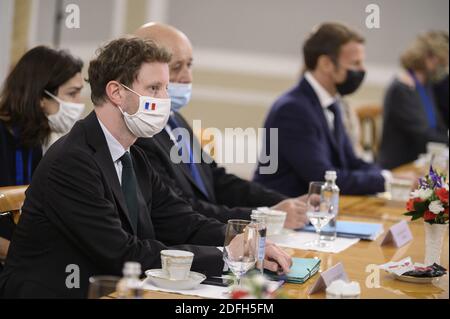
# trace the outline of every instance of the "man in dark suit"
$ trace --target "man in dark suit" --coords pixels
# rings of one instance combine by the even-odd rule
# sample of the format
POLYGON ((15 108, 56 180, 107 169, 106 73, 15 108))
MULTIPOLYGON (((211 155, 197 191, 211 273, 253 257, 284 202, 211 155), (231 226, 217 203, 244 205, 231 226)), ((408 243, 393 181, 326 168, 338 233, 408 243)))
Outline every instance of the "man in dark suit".
MULTIPOLYGON (((69 133, 52 146, 40 164, 27 191, 21 218, 13 237, 4 270, 0 277, 0 295, 9 298, 32 297, 49 297, 82 298, 87 296, 88 278, 94 275, 120 275, 125 261, 138 261, 144 270, 160 267, 160 251, 169 247, 191 251, 195 254, 192 269, 211 275, 220 275, 223 269, 222 252, 214 246, 223 246, 225 225, 194 212, 189 204, 182 200, 163 184, 157 173, 151 168, 143 151, 132 145, 138 136, 153 136, 165 126, 170 109, 166 88, 169 80, 168 63, 171 55, 153 43, 134 38, 114 40, 100 50, 97 58, 89 64, 89 81, 91 85, 91 97, 96 109, 87 118, 77 123, 69 133)), ((290 268, 291 259, 273 244, 266 248, 267 258, 274 258, 285 272, 290 268)))
POLYGON ((306 72, 299 84, 279 98, 272 107, 265 122, 265 129, 278 128, 278 141, 267 140, 268 150, 271 143, 278 143, 279 154, 278 171, 270 175, 262 175, 256 172, 254 180, 268 187, 276 190, 288 196, 295 196, 308 192, 309 181, 319 181, 324 180, 325 171, 334 169, 337 173, 337 182, 342 194, 371 194, 384 191, 386 179, 391 177, 388 171, 383 172, 378 166, 364 162, 355 156, 351 143, 344 129, 340 107, 340 96, 352 93, 358 88, 364 77, 364 39, 355 32, 340 24, 334 23, 327 23, 320 26, 307 40, 303 47, 306 72))
POLYGON ((450 116, 449 95, 449 75, 447 74, 444 78, 433 86, 434 94, 436 98, 436 104, 441 116, 441 117, 445 124, 445 127, 448 131, 449 127, 450 116))
POLYGON ((192 46, 186 35, 180 31, 170 26, 156 23, 149 23, 136 30, 136 35, 142 38, 151 39, 169 50, 172 54, 172 58, 169 64, 170 72, 169 94, 172 101, 172 112, 165 130, 151 139, 138 139, 137 143, 146 153, 150 160, 152 166, 160 172, 165 182, 178 192, 178 194, 190 202, 194 209, 208 217, 212 217, 224 222, 230 219, 245 219, 249 220, 252 209, 262 206, 267 206, 277 210, 286 211, 287 215, 285 226, 289 228, 299 228, 303 227, 307 219, 305 215, 306 207, 303 199, 289 199, 285 196, 270 190, 256 183, 244 180, 232 174, 228 174, 223 167, 218 166, 206 153, 202 151, 198 141, 195 137, 190 126, 178 111, 182 107, 186 106, 190 98, 192 82, 192 46), (174 163, 170 155, 175 144, 179 144, 184 141, 173 142, 177 139, 172 132, 180 127, 188 132, 186 139, 190 138, 189 145, 189 152, 196 149, 201 151, 201 158, 208 160, 197 163, 174 163))

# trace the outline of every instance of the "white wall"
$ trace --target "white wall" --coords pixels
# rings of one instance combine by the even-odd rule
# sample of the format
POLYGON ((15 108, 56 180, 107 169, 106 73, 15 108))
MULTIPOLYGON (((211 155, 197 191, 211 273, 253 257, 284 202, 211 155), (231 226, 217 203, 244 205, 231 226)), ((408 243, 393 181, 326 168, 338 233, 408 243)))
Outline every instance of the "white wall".
POLYGON ((169 0, 169 21, 187 33, 197 47, 256 54, 266 54, 299 56, 302 42, 314 26, 326 21, 334 21, 343 22, 359 30, 367 38, 368 60, 375 64, 395 65, 400 52, 414 37, 419 32, 431 29, 449 29, 449 0, 296 0, 188 0, 169 0), (381 28, 368 30, 365 25, 366 16, 365 7, 372 3, 379 4, 381 15, 381 28))
POLYGON ((0 51, 0 85, 6 77, 8 73, 9 69, 10 59, 12 30, 14 9, 14 0, 2 0, 0 3, 0 10, 1 14, 0 21, 0 42, 1 46, 0 51))

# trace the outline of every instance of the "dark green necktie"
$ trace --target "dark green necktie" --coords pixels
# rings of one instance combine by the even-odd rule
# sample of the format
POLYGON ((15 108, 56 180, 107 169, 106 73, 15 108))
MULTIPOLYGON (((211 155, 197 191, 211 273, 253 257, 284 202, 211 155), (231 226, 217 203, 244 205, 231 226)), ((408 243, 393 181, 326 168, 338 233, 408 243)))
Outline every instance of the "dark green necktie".
POLYGON ((133 229, 137 232, 138 216, 138 211, 137 188, 137 181, 136 176, 134 171, 131 157, 129 152, 125 152, 123 156, 120 159, 122 166, 122 177, 121 186, 128 210, 133 229))

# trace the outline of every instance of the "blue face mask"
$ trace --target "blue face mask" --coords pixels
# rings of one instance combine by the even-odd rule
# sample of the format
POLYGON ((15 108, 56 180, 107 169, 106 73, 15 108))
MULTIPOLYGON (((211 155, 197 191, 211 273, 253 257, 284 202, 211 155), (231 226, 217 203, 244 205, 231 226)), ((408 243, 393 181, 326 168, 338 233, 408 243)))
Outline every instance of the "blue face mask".
POLYGON ((171 111, 178 111, 183 107, 188 104, 191 98, 192 90, 192 85, 191 83, 185 84, 187 83, 174 83, 170 82, 168 86, 168 93, 171 99, 171 111))

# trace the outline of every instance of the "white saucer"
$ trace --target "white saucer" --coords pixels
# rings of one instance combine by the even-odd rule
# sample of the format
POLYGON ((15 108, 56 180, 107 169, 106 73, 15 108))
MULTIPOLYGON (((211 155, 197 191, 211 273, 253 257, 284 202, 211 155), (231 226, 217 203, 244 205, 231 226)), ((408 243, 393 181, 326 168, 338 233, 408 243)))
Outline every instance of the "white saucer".
POLYGON ((166 289, 181 290, 187 290, 196 288, 198 285, 206 279, 206 276, 200 273, 195 272, 191 271, 187 279, 183 280, 177 280, 169 279, 162 269, 152 269, 145 272, 147 277, 151 282, 153 284, 158 287, 166 289))

